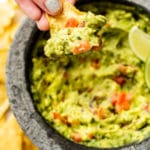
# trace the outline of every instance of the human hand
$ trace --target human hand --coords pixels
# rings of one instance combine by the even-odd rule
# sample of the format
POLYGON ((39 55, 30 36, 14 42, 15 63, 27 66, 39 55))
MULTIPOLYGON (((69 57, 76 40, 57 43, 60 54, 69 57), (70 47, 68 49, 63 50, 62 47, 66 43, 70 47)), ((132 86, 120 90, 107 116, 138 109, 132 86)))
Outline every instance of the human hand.
MULTIPOLYGON (((26 15, 30 18, 35 21, 39 29, 44 31, 49 29, 49 24, 46 18, 45 13, 47 13, 52 16, 55 16, 59 14, 60 13, 61 13, 63 5, 62 7, 62 0, 15 0, 26 15)), ((73 4, 74 4, 76 0, 67 0, 69 1, 73 4)))

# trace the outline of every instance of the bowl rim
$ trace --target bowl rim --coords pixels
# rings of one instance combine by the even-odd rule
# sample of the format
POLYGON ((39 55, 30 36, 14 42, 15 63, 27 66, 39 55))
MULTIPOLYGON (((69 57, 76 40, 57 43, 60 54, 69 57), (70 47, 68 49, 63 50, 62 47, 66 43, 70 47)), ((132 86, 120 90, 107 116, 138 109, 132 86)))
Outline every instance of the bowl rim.
MULTIPOLYGON (((36 38, 39 32, 34 21, 33 21, 28 18, 24 19, 16 33, 13 41, 10 48, 6 68, 6 85, 9 99, 11 106, 12 111, 14 114, 18 122, 23 130, 32 141, 35 144, 41 149, 46 150, 103 150, 117 150, 115 149, 122 150, 150 150, 150 138, 148 138, 143 141, 139 143, 134 143, 120 147, 114 148, 96 148, 86 147, 82 145, 73 142, 69 140, 64 138, 58 133, 53 129, 49 127, 49 126, 39 114, 36 110, 32 102, 32 98, 28 89, 27 78, 26 78, 28 70, 28 65, 27 63, 29 50, 33 43, 32 39, 36 38)), ((108 1, 127 4, 136 5, 140 7, 143 7, 146 11, 150 13, 150 1, 148 0, 110 0, 105 0, 108 1)), ((86 0, 82 2, 84 3, 88 2, 90 0, 86 0)), ((81 3, 77 2, 77 5, 81 3)))

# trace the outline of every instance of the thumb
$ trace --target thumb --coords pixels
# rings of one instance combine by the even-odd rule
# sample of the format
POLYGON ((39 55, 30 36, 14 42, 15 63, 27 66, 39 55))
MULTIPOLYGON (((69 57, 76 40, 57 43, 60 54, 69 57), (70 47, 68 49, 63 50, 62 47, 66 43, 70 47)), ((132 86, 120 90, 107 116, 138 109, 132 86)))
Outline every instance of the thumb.
POLYGON ((67 0, 73 4, 75 4, 76 0, 67 0))
POLYGON ((63 1, 61 0, 33 0, 34 3, 41 9, 50 15, 53 16, 60 14, 62 10, 63 5, 63 1))

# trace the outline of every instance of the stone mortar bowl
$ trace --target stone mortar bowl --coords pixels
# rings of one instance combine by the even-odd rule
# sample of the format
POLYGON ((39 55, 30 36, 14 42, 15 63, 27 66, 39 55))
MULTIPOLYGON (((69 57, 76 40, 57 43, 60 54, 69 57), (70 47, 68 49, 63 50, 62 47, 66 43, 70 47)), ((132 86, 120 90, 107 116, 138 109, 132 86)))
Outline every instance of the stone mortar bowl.
MULTIPOLYGON (((35 23, 31 20, 27 18, 22 23, 18 31, 15 36, 14 40, 11 46, 8 59, 6 72, 7 78, 7 87, 11 108, 18 121, 20 125, 27 135, 32 141, 32 142, 38 146, 40 150, 101 150, 103 149, 85 147, 74 143, 68 140, 61 136, 53 129, 46 123, 34 107, 33 102, 31 95, 29 91, 29 80, 28 78, 30 62, 30 56, 33 43, 36 39, 40 32, 36 27, 35 23)), ((140 143, 136 144, 129 145, 125 147, 115 148, 113 149, 124 150, 150 150, 150 138, 140 143)), ((150 13, 150 0, 113 0, 114 2, 125 3, 131 5, 138 5, 142 7, 150 13)), ((88 0, 80 0, 77 4, 89 2, 88 0)))

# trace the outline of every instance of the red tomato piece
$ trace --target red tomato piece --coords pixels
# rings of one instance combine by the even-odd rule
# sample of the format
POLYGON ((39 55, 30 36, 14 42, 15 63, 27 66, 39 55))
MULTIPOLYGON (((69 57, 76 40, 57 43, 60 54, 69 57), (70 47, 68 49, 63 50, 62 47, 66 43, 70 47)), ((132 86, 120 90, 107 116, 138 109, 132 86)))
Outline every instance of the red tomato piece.
POLYGON ((76 54, 74 55, 79 54, 89 51, 91 49, 91 45, 90 45, 89 41, 85 40, 81 40, 83 41, 80 41, 79 46, 75 47, 72 52, 74 53, 72 54, 76 54))
POLYGON ((65 25, 65 27, 78 27, 78 23, 79 24, 77 20, 78 19, 73 18, 69 18, 71 19, 68 19, 65 25))
POLYGON ((131 93, 119 92, 114 94, 113 93, 112 100, 112 104, 115 108, 115 111, 118 113, 124 110, 128 110, 130 107, 131 100, 133 96, 131 93))
POLYGON ((119 76, 117 76, 112 79, 121 86, 123 86, 124 85, 126 81, 125 77, 119 76))
POLYGON ((79 143, 83 140, 82 139, 79 133, 75 132, 72 134, 72 138, 75 142, 79 143))
POLYGON ((53 115, 54 119, 61 119, 61 117, 60 113, 56 112, 54 112, 53 115))

